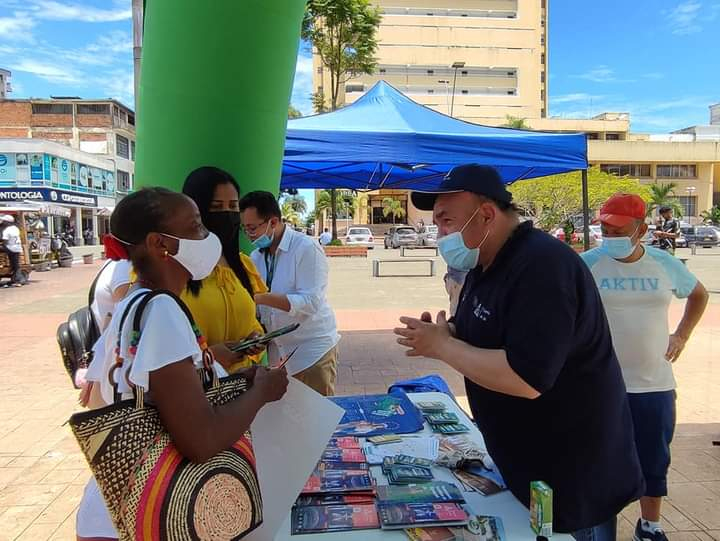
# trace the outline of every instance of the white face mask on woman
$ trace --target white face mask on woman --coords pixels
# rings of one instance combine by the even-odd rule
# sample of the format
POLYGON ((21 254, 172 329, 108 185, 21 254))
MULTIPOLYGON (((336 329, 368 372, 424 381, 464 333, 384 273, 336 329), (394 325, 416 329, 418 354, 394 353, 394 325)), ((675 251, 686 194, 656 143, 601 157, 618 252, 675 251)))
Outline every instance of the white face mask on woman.
POLYGON ((218 262, 222 253, 222 246, 218 237, 211 232, 204 239, 198 240, 180 238, 163 232, 162 235, 178 240, 178 250, 176 254, 169 254, 184 267, 191 275, 193 280, 202 280, 211 274, 218 262))

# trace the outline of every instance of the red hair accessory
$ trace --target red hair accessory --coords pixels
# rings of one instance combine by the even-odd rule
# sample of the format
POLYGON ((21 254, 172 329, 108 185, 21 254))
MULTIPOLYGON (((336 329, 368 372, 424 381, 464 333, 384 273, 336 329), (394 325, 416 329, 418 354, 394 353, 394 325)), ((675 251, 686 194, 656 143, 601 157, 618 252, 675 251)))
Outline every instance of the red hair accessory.
POLYGON ((108 234, 104 236, 103 240, 106 256, 110 259, 116 261, 124 259, 129 259, 129 255, 127 249, 127 245, 112 235, 108 234))

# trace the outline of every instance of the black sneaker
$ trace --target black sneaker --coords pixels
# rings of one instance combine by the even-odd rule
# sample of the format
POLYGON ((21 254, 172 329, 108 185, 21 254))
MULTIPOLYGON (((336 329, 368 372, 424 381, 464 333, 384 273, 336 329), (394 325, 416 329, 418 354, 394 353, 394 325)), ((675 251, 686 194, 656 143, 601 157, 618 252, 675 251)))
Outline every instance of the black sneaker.
POLYGON ((633 538, 634 541, 668 541, 664 531, 661 529, 657 529, 652 532, 648 532, 642 528, 642 522, 640 518, 636 525, 635 532, 633 538))

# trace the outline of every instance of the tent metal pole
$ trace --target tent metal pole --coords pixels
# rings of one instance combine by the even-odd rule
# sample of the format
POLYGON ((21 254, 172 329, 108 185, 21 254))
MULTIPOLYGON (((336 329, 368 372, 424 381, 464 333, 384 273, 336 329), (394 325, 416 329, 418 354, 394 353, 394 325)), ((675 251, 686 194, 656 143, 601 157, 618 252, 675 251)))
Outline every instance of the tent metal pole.
POLYGON ((590 232, 589 227, 590 223, 589 210, 589 200, 588 177, 587 169, 581 169, 582 183, 583 216, 583 234, 584 250, 587 251, 590 249, 590 232))

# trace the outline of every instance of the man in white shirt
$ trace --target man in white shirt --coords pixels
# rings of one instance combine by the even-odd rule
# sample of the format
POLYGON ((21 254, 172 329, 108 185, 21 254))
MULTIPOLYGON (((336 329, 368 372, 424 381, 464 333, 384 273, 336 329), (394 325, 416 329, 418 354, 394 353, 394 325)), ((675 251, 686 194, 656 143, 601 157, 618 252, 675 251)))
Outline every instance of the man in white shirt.
POLYGON ((319 243, 323 246, 325 246, 329 244, 332 240, 332 236, 328 229, 329 228, 325 228, 323 233, 320 235, 319 239, 319 243))
POLYGON ((670 462, 670 448, 675 426, 675 381, 671 364, 679 358, 693 330, 704 312, 708 299, 707 291, 683 263, 666 251, 643 245, 640 241, 647 231, 645 202, 637 195, 616 194, 607 201, 600 210, 603 245, 581 255, 592 273, 599 290, 608 320, 615 350, 622 369, 633 419, 636 446, 646 482, 645 496, 641 498, 641 516, 635 528, 634 541, 667 541, 660 520, 662 498, 667 495, 667 473, 670 462), (668 309, 673 295, 687 300, 684 314, 674 333, 669 334, 668 309))
POLYGON ((10 263, 11 273, 11 280, 10 284, 18 287, 23 285, 24 280, 20 268, 20 256, 22 252, 22 247, 19 228, 15 224, 15 218, 11 215, 2 215, 0 218, 0 225, 2 225, 1 248, 7 255, 10 263))
POLYGON ((297 330, 274 340, 268 350, 271 364, 277 363, 279 359, 292 354, 286 366, 288 373, 325 396, 333 395, 337 371, 337 345, 339 341, 334 314, 327 301, 328 267, 326 257, 320 245, 311 238, 288 227, 282 222, 280 209, 276 199, 270 192, 250 192, 241 199, 239 205, 243 230, 256 248, 251 257, 270 292, 254 295, 261 321, 269 332, 293 323, 301 325, 297 330))

